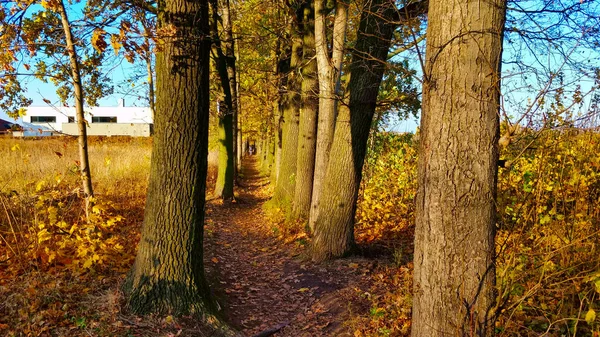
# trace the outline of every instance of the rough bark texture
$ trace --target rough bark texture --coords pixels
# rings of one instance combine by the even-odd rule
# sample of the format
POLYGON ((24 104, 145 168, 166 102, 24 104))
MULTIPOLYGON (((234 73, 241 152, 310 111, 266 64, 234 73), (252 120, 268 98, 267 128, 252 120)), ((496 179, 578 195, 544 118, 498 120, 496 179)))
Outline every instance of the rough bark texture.
POLYGON ((79 67, 78 55, 76 50, 69 20, 65 9, 64 2, 60 0, 58 8, 60 15, 68 51, 70 62, 71 77, 73 82, 73 87, 75 99, 76 118, 78 127, 78 142, 81 179, 86 202, 86 214, 89 210, 90 198, 94 196, 89 163, 87 135, 87 128, 84 113, 84 96, 79 67))
POLYGON ((502 0, 459 1, 431 0, 429 8, 429 21, 427 33, 427 49, 418 169, 419 187, 416 200, 416 214, 414 290, 412 336, 490 336, 494 334, 495 278, 494 260, 495 208, 498 150, 499 70, 506 2, 502 0))
POLYGON ((303 65, 301 71, 302 75, 301 94, 301 104, 299 120, 299 126, 296 182, 293 205, 293 213, 295 218, 300 219, 308 219, 310 207, 312 192, 316 146, 316 136, 318 101, 318 97, 317 64, 315 58, 314 1, 306 1, 303 10, 303 65))
POLYGON ((325 177, 330 148, 333 141, 338 102, 337 90, 339 86, 347 23, 347 3, 343 1, 337 1, 334 23, 333 38, 333 52, 330 60, 327 36, 326 1, 319 0, 315 1, 315 39, 316 57, 318 66, 319 110, 314 176, 310 210, 309 228, 313 232, 319 209, 318 204, 325 177))
POLYGON ((353 56, 349 69, 350 75, 347 91, 348 99, 340 108, 336 123, 335 133, 321 196, 318 205, 319 209, 314 228, 314 238, 312 248, 312 259, 318 261, 343 256, 351 250, 354 244, 354 216, 369 132, 376 105, 377 94, 385 68, 385 63, 390 45, 392 34, 397 24, 392 19, 397 11, 392 0, 372 0, 362 15, 353 56))
MULTIPOLYGON (((235 160, 234 146, 235 140, 234 123, 237 106, 237 97, 235 93, 236 88, 235 83, 235 59, 233 56, 233 41, 229 42, 222 42, 219 36, 218 27, 218 0, 213 0, 212 4, 213 14, 212 33, 217 57, 216 64, 224 96, 223 101, 219 102, 218 116, 219 142, 219 155, 217 179, 215 185, 214 196, 226 200, 234 199, 235 160)), ((227 14, 223 16, 223 22, 228 19, 228 0, 222 6, 222 11, 227 14)), ((227 24, 223 24, 223 30, 229 27, 227 24)), ((225 34, 227 40, 227 31, 225 34)))
POLYGON ((196 314, 219 329, 223 327, 210 314, 211 305, 208 288, 204 277, 202 244, 207 163, 209 101, 208 84, 210 43, 208 38, 207 1, 194 1, 172 0, 159 3, 159 27, 173 24, 177 32, 175 36, 168 38, 156 58, 157 89, 156 106, 156 131, 153 142, 151 170, 141 238, 135 262, 124 285, 129 309, 136 313, 196 314))
POLYGON ((290 209, 294 196, 296 177, 297 151, 299 125, 300 97, 299 93, 300 85, 299 77, 297 73, 298 66, 302 57, 302 39, 300 33, 293 37, 290 65, 290 70, 287 82, 287 89, 282 100, 283 119, 282 134, 281 160, 273 200, 280 206, 290 209))

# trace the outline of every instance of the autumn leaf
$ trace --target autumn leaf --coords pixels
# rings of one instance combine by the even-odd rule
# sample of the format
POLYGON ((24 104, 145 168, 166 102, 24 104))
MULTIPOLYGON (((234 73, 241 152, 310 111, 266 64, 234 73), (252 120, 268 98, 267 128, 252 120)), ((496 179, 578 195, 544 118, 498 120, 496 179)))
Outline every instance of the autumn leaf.
POLYGON ((38 243, 40 243, 40 244, 51 239, 52 237, 51 232, 50 234, 46 228, 45 228, 41 230, 40 230, 37 235, 38 237, 38 243))
POLYGON ((115 55, 118 55, 119 51, 123 45, 122 44, 118 35, 112 34, 111 35, 111 45, 113 48, 115 55))
POLYGON ((104 52, 107 46, 107 44, 105 40, 106 31, 102 29, 95 29, 93 32, 91 40, 92 45, 94 49, 100 53, 104 52))
POLYGON ((585 316, 585 321, 589 324, 591 325, 595 320, 596 318, 596 313, 593 309, 589 309, 585 316))

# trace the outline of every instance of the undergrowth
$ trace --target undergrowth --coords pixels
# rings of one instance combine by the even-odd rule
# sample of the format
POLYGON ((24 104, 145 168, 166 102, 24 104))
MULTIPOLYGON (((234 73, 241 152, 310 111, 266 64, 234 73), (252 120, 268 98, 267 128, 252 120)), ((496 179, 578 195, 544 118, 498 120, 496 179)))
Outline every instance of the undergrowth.
MULTIPOLYGON (((598 336, 600 327, 596 312, 600 307, 600 256, 599 252, 600 206, 600 133, 575 130, 560 131, 524 132, 517 141, 502 150, 501 158, 508 161, 509 167, 499 169, 498 188, 497 276, 499 315, 496 326, 498 336, 598 336)), ((357 213, 357 240, 363 244, 381 243, 393 250, 399 245, 405 250, 393 255, 412 254, 412 231, 414 220, 414 198, 416 191, 416 145, 412 140, 412 135, 382 134, 374 135, 364 171, 364 177, 357 213)), ((381 276, 382 281, 374 280, 375 288, 385 283, 384 289, 373 289, 372 293, 385 294, 372 297, 372 309, 369 315, 351 320, 356 336, 408 336, 407 317, 411 307, 410 292, 412 273, 412 263, 408 261, 403 265, 390 267, 389 275, 381 276)))

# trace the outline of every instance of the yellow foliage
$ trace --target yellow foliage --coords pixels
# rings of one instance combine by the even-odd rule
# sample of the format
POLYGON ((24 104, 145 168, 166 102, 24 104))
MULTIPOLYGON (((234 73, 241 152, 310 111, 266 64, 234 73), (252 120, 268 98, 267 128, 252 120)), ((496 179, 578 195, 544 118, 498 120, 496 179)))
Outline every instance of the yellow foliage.
MULTIPOLYGON (((600 254, 598 241, 600 231, 600 134, 575 130, 547 131, 541 135, 523 132, 519 139, 502 149, 501 158, 511 163, 508 168, 500 168, 498 177, 497 271, 498 301, 504 309, 498 320, 498 330, 530 336, 532 331, 541 334, 550 328, 553 336, 569 330, 569 322, 580 319, 581 305, 595 307, 599 306, 600 282, 600 254), (546 317, 548 323, 540 323, 530 317, 546 317), (522 148, 531 143, 529 150, 522 148)), ((409 135, 381 134, 373 138, 363 174, 363 182, 357 210, 356 238, 360 241, 392 240, 402 245, 402 236, 409 236, 414 225, 414 198, 416 191, 416 164, 417 152, 409 135)), ((371 328, 362 331, 389 331, 394 335, 404 335, 400 327, 390 322, 396 322, 402 310, 410 310, 410 305, 405 303, 403 308, 378 312, 370 320, 371 328)), ((377 307, 389 306, 391 298, 381 304, 381 299, 375 300, 377 307)), ((591 308, 586 315, 586 321, 593 322, 591 308)), ((578 331, 583 335, 590 332, 581 326, 578 331)))

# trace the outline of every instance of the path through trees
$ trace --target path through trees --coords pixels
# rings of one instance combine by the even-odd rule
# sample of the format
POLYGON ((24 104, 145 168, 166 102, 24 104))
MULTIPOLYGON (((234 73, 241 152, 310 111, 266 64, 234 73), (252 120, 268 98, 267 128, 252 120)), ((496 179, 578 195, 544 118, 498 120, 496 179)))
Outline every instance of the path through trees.
POLYGON ((251 157, 243 163, 241 189, 235 203, 224 203, 215 199, 207 204, 206 245, 205 262, 209 281, 227 321, 248 336, 283 325, 283 329, 275 336, 352 336, 353 327, 347 323, 351 312, 368 312, 370 304, 364 296, 374 280, 368 275, 374 275, 382 261, 355 257, 318 265, 303 259, 305 251, 301 238, 294 240, 277 240, 278 229, 265 215, 262 206, 268 199, 267 186, 263 186, 258 171, 258 163, 251 157))

